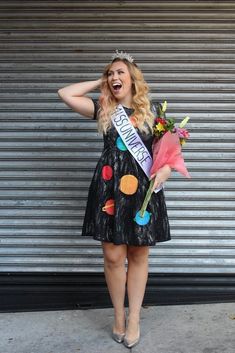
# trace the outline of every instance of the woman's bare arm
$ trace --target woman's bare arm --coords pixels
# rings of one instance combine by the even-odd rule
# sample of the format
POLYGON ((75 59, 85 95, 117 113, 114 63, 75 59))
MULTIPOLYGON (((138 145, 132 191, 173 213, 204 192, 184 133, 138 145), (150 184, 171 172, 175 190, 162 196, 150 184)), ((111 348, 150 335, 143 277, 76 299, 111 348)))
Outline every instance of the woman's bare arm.
POLYGON ((84 116, 91 118, 93 118, 94 114, 94 105, 91 99, 85 95, 99 87, 101 83, 101 79, 98 80, 92 81, 88 81, 74 84, 65 87, 58 90, 58 94, 61 99, 71 108, 75 111, 84 116))

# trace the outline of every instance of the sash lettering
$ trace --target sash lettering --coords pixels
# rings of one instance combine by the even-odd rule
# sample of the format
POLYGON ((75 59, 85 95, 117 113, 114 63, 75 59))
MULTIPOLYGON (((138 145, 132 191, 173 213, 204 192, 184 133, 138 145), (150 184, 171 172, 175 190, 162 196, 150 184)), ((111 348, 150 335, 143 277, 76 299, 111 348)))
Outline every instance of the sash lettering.
MULTIPOLYGON (((118 133, 122 139, 127 148, 132 155, 140 166, 148 178, 150 177, 150 170, 153 162, 150 153, 141 139, 133 125, 131 123, 124 109, 121 104, 119 104, 111 118, 114 125, 118 133)), ((154 190, 156 192, 160 190, 161 188, 154 190)))

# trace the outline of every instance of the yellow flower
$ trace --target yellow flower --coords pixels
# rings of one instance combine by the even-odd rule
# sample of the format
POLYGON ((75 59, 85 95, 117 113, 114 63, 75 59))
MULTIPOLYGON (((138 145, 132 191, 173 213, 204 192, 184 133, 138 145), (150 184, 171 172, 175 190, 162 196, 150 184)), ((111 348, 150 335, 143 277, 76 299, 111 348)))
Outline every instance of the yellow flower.
POLYGON ((160 131, 165 131, 165 129, 164 125, 159 122, 156 126, 157 131, 162 132, 160 131))

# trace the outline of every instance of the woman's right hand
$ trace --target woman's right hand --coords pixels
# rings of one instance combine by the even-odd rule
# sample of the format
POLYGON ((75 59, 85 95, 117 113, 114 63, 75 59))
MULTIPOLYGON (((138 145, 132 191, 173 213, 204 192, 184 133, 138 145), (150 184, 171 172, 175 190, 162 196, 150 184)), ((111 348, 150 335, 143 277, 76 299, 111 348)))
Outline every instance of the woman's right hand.
POLYGON ((61 99, 71 108, 75 111, 84 116, 91 118, 93 118, 94 114, 94 105, 91 99, 85 95, 99 87, 102 81, 101 77, 100 79, 93 81, 87 81, 70 85, 65 87, 58 90, 58 94, 61 99))

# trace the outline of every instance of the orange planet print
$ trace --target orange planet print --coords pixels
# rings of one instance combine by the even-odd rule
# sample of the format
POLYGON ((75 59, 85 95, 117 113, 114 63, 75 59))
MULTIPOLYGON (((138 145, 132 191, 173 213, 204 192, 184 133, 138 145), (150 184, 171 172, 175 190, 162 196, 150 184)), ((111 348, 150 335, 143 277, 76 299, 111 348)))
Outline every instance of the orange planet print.
POLYGON ((133 175, 128 174, 123 176, 120 181, 120 185, 119 187, 120 189, 124 194, 131 195, 135 193, 138 187, 138 179, 133 175))
POLYGON ((115 204, 114 199, 110 199, 106 201, 105 205, 102 209, 102 211, 103 211, 110 215, 114 215, 115 211, 115 204))

